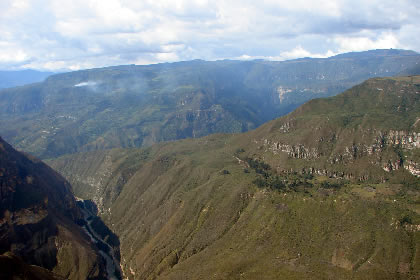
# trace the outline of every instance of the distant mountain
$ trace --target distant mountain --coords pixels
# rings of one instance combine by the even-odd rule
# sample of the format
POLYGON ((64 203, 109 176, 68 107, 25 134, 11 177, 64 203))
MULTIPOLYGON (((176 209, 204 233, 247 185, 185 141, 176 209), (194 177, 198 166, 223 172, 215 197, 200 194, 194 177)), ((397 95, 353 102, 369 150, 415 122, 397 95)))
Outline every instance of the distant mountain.
POLYGON ((340 54, 335 56, 337 58, 352 58, 356 57, 361 58, 361 57, 366 58, 372 58, 380 56, 386 57, 389 56, 411 56, 419 54, 414 51, 409 50, 391 49, 377 49, 375 50, 370 50, 362 52, 352 52, 340 54))
POLYGON ((154 145, 143 149, 116 149, 67 155, 48 162, 72 183, 76 195, 96 202, 102 217, 121 240, 122 267, 128 279, 207 279, 267 279, 416 279, 420 273, 420 263, 417 253, 420 249, 420 208, 418 203, 420 196, 420 76, 407 77, 371 79, 337 96, 309 101, 287 116, 271 121, 252 131, 236 135, 217 134, 198 139, 190 139, 154 145))
POLYGON ((16 151, 0 137, 0 275, 0 279, 104 279, 107 275, 105 269, 105 263, 96 246, 78 224, 83 220, 82 212, 77 205, 69 184, 66 180, 46 165, 38 160, 24 155, 16 151))
POLYGON ((5 88, 9 88, 18 86, 22 86, 28 84, 44 81, 47 77, 55 73, 49 72, 42 72, 34 70, 17 70, 15 71, 0 71, 0 89, 5 88))
POLYGON ((203 136, 213 133, 240 132, 255 128, 267 121, 286 114, 301 104, 313 98, 332 96, 370 77, 395 75, 420 63, 420 55, 414 52, 399 50, 377 50, 366 52, 346 54, 324 59, 307 58, 281 62, 260 61, 222 61, 208 62, 200 60, 144 66, 119 66, 53 75, 44 82, 0 91, 0 134, 17 148, 43 158, 50 158, 69 153, 117 147, 133 147, 148 146, 156 142, 203 136))

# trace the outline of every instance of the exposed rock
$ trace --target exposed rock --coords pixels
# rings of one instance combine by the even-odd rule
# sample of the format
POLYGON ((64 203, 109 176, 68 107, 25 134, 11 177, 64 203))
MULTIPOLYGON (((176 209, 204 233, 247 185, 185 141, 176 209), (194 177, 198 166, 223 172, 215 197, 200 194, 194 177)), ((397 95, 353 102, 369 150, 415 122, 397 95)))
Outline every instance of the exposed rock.
POLYGON ((383 166, 383 170, 387 171, 388 172, 400 169, 403 165, 401 160, 397 160, 399 161, 395 161, 393 162, 389 161, 383 166))
MULTIPOLYGON (((265 138, 257 142, 262 144, 266 149, 274 154, 282 152, 287 154, 289 158, 309 160, 319 159, 324 153, 329 154, 328 163, 332 165, 339 164, 350 164, 359 159, 370 157, 370 162, 381 167, 384 171, 388 172, 398 170, 403 167, 415 176, 420 176, 420 169, 418 164, 408 159, 405 161, 398 157, 394 159, 382 158, 383 152, 389 148, 400 148, 410 150, 420 148, 420 133, 409 131, 396 131, 392 130, 385 132, 367 129, 366 131, 361 131, 365 138, 371 139, 371 144, 367 144, 362 142, 355 142, 350 145, 340 149, 335 148, 336 143, 347 141, 338 135, 334 134, 330 137, 329 136, 321 137, 312 143, 316 146, 306 146, 303 144, 296 144, 288 143, 284 140, 278 141, 265 138), (319 146, 325 143, 330 143, 329 150, 320 151, 319 146)), ((353 174, 346 174, 343 172, 338 172, 315 169, 311 169, 310 174, 325 175, 336 177, 346 177, 353 178, 353 174)), ((287 133, 290 128, 290 122, 284 122, 280 127, 280 132, 287 133)), ((358 180, 364 180, 368 178, 364 175, 358 180)), ((294 172, 299 170, 291 170, 294 172)))
POLYGON ((277 87, 277 89, 278 97, 281 104, 285 98, 285 95, 288 93, 292 92, 292 90, 287 88, 282 88, 284 87, 281 86, 277 87))
POLYGON ((395 131, 391 130, 386 134, 386 138, 388 145, 401 145, 402 148, 409 149, 420 148, 420 133, 403 131, 395 131))
POLYGON ((287 153, 289 157, 293 158, 306 159, 315 159, 319 158, 320 154, 318 152, 316 148, 308 148, 306 147, 302 144, 291 145, 278 142, 271 142, 267 139, 263 139, 264 146, 268 147, 275 155, 279 152, 283 152, 287 153))
POLYGON ((420 177, 420 164, 416 162, 409 160, 408 160, 404 162, 404 168, 410 172, 412 174, 418 177, 420 177))

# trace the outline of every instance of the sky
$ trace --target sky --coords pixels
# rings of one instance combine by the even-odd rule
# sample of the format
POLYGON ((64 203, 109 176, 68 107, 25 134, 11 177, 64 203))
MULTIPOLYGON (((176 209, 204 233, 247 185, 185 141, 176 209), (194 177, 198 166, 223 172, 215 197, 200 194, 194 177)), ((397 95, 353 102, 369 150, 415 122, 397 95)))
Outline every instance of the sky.
POLYGON ((126 64, 146 64, 181 61, 196 59, 212 60, 227 59, 252 59, 285 60, 303 57, 327 57, 345 52, 392 48, 420 51, 420 0, 322 0, 318 1, 296 0, 148 0, 0 0, 0 70, 36 69, 46 71, 66 71, 126 64))

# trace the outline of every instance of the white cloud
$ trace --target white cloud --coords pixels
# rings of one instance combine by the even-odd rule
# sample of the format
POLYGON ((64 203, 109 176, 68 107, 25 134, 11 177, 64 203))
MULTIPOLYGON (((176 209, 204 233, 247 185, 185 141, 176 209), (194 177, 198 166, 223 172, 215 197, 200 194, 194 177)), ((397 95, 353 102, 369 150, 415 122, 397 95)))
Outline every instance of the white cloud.
POLYGON ((157 53, 155 58, 162 62, 169 62, 178 61, 179 59, 178 55, 175 53, 169 52, 171 53, 157 53))
POLYGON ((330 50, 323 54, 316 53, 312 53, 306 50, 299 45, 297 47, 290 51, 282 52, 279 56, 284 60, 299 58, 307 57, 322 58, 330 57, 335 55, 335 53, 330 50))
POLYGON ((281 52, 280 55, 276 56, 252 56, 245 54, 242 55, 238 57, 234 57, 234 59, 242 60, 246 60, 261 59, 275 61, 281 61, 294 59, 307 57, 318 58, 325 58, 330 57, 336 55, 336 53, 335 53, 330 50, 323 54, 316 53, 312 53, 306 50, 299 45, 290 51, 281 52))
POLYGON ((99 83, 95 81, 88 81, 86 82, 82 82, 74 85, 74 87, 90 87, 95 86, 99 83))
POLYGON ((337 43, 339 47, 339 52, 362 51, 373 49, 382 49, 397 48, 401 47, 398 40, 394 34, 390 33, 383 33, 376 38, 372 38, 365 36, 348 37, 338 36, 333 40, 337 43))
POLYGON ((54 0, 1 0, 0 5, 0 68, 36 68, 50 70, 65 69, 79 69, 124 64, 185 60, 198 58, 210 60, 226 58, 283 60, 308 56, 313 57, 324 57, 343 52, 382 48, 410 48, 420 52, 420 39, 418 32, 420 25, 420 6, 416 0, 389 0, 330 0, 308 1, 269 0, 256 2, 251 0, 176 0, 145 0, 141 1, 123 0, 74 0, 65 2, 54 0))
POLYGON ((0 54, 0 63, 3 62, 7 63, 20 62, 26 61, 29 57, 28 56, 24 51, 20 50, 12 49, 14 50, 10 49, 4 52, 3 50, 0 54))

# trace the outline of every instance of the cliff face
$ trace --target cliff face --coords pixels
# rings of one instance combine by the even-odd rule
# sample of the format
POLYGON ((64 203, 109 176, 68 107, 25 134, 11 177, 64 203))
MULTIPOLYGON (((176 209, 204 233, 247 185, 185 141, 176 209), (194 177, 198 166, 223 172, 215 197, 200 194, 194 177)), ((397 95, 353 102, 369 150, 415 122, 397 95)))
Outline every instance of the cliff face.
POLYGON ((22 154, 14 150, 10 145, 0 138, 0 253, 10 252, 22 258, 24 262, 46 268, 68 279, 99 279, 105 275, 102 260, 96 249, 87 236, 76 223, 82 219, 82 215, 71 192, 69 183, 45 164, 34 158, 22 154))
MULTIPOLYGON (((269 140, 265 138, 261 139, 258 143, 262 144, 266 151, 270 151, 273 155, 285 154, 291 159, 299 159, 307 161, 305 168, 309 169, 308 173, 314 173, 328 175, 327 171, 320 172, 313 168, 319 164, 316 164, 309 168, 310 163, 322 158, 324 165, 328 164, 330 170, 335 170, 334 165, 349 165, 361 160, 369 160, 370 162, 388 172, 402 168, 406 169, 414 176, 420 176, 419 164, 416 160, 411 158, 411 153, 417 151, 420 147, 420 133, 409 131, 364 131, 364 138, 370 138, 370 143, 364 143, 356 142, 361 138, 355 137, 354 141, 350 144, 339 147, 341 143, 335 143, 336 141, 340 142, 344 142, 343 135, 333 135, 334 143, 330 143, 332 148, 326 150, 316 144, 306 146, 303 144, 286 144, 281 140, 273 139, 269 140), (401 150, 406 152, 404 159, 397 153, 401 150)), ((342 173, 334 173, 334 176, 348 177, 353 175, 342 173)), ((323 142, 324 138, 321 137, 317 142, 323 142)))

